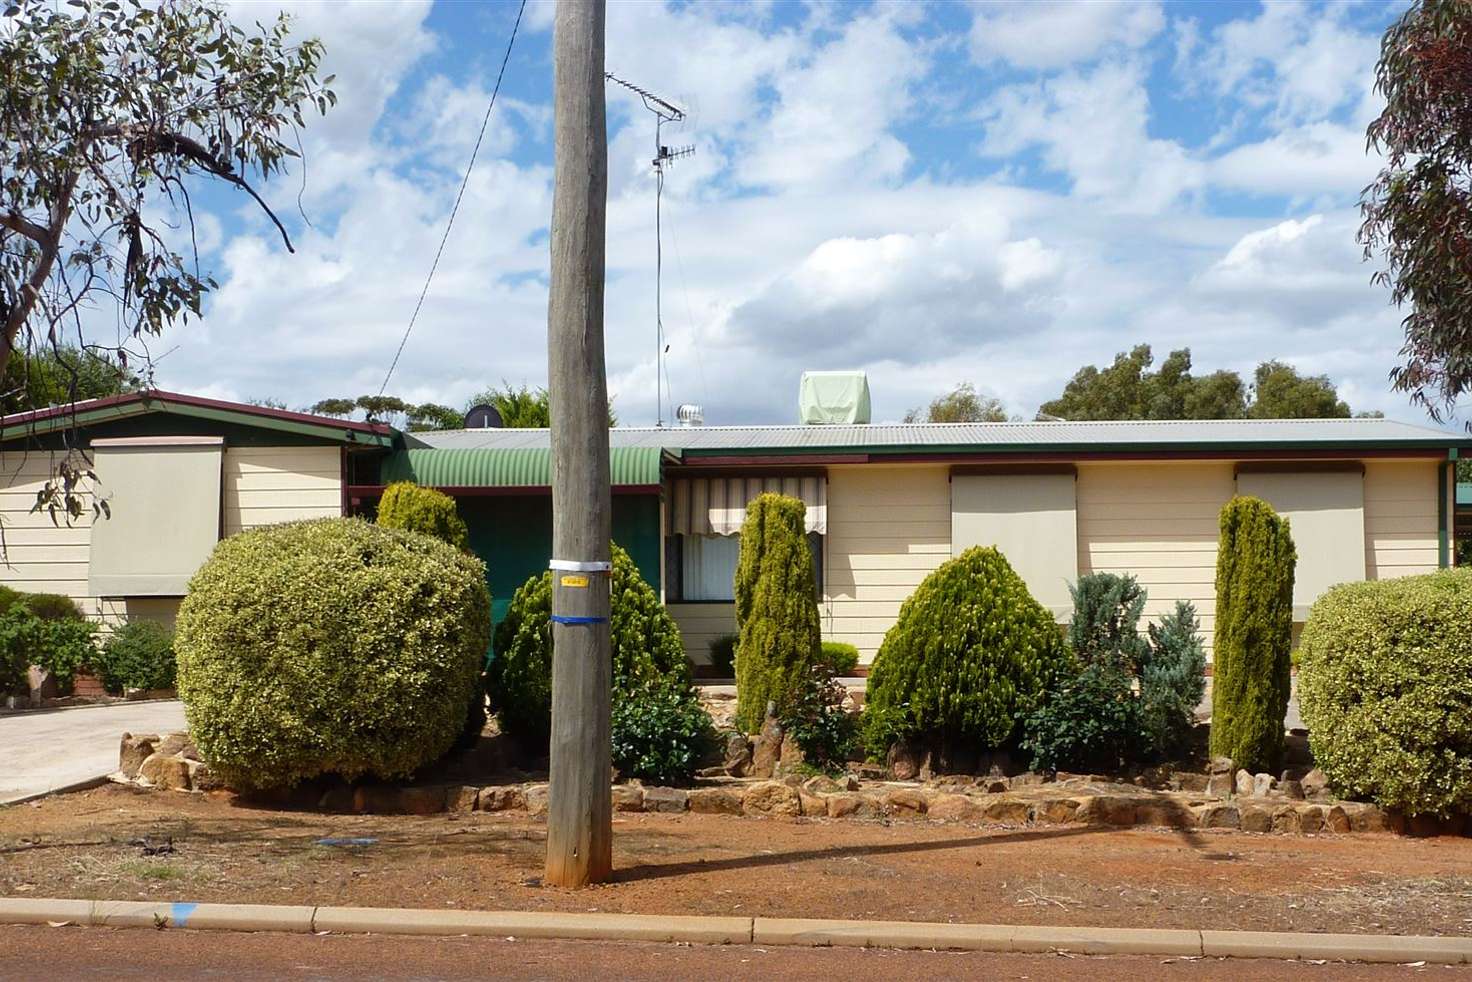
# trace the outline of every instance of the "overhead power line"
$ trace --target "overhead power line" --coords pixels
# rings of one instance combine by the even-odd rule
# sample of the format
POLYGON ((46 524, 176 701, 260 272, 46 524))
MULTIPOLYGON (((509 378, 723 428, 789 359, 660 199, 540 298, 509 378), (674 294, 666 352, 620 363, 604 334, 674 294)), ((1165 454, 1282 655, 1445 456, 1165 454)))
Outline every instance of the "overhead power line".
POLYGON ((526 0, 521 0, 517 15, 481 125, 470 158, 423 288, 419 296, 408 324, 378 394, 383 395, 399 360, 425 300, 444 250, 474 167, 517 35, 526 5, 526 0))

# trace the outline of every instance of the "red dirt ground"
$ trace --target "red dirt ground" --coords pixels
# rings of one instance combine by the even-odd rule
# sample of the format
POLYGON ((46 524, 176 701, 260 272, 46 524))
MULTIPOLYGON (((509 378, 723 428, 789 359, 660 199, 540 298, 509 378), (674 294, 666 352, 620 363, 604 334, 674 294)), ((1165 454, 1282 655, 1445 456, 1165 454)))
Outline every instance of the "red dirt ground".
POLYGON ((200 796, 110 786, 0 810, 0 895, 385 906, 839 917, 968 922, 1439 934, 1472 934, 1472 839, 1410 839, 1386 835, 1292 836, 1219 831, 1118 830, 1075 826, 1037 828, 894 822, 889 824, 703 815, 620 814, 615 821, 616 882, 577 892, 539 886, 545 826, 521 813, 409 816, 342 816, 274 810, 243 804, 227 794, 200 796), (341 848, 315 844, 326 836, 377 838, 373 846, 341 848), (172 836, 175 853, 145 857, 139 840, 153 844, 172 836))

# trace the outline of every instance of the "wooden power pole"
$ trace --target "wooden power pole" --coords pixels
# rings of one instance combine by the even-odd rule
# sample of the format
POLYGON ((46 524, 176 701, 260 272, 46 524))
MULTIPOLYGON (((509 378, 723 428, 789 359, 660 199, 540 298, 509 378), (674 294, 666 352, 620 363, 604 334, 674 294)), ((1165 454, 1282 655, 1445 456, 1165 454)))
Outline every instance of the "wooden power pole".
POLYGON ((611 872, 610 604, 611 514, 609 445, 603 326, 607 162, 604 86, 604 0, 559 0, 554 22, 554 175, 549 312, 549 396, 551 416, 553 535, 553 667, 546 884, 576 887, 607 880, 611 872))

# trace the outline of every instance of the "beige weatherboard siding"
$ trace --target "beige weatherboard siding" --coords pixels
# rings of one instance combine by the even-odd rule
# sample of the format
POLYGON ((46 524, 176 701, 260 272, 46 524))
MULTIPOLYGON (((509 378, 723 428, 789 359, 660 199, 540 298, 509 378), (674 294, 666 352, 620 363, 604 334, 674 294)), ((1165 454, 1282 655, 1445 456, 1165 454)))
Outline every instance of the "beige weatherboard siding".
POLYGON ((308 446, 304 447, 231 447, 226 456, 224 471, 224 529, 227 536, 246 529, 295 520, 338 516, 342 514, 341 449, 335 446, 308 446))
POLYGON ((65 454, 58 452, 16 450, 0 453, 0 523, 4 523, 5 563, 0 565, 0 584, 22 591, 56 593, 74 598, 89 617, 100 614, 97 599, 88 594, 88 577, 92 516, 90 509, 70 523, 60 514, 55 525, 48 513, 31 511, 40 490, 52 476, 65 454))
POLYGON ((1075 476, 1071 469, 1066 473, 954 473, 951 477, 951 554, 955 556, 974 546, 996 546, 1027 585, 1032 596, 1058 618, 1066 620, 1072 608, 1070 585, 1078 579, 1078 557, 1075 476))
POLYGON ((825 557, 824 598, 821 610, 824 639, 855 644, 864 664, 871 662, 902 604, 927 575, 951 557, 951 501, 948 466, 943 464, 885 465, 833 465, 828 468, 828 529, 824 543, 825 557))
POLYGON ((1305 621, 1310 606, 1321 594, 1337 583, 1365 580, 1366 560, 1363 468, 1354 461, 1337 470, 1293 470, 1291 464, 1268 471, 1252 470, 1245 464, 1237 475, 1236 487, 1239 494, 1255 496, 1271 504, 1276 511, 1288 519, 1297 555, 1294 586, 1294 621, 1305 621))
POLYGON ((1372 461, 1366 461, 1363 487, 1364 509, 1365 573, 1370 580, 1434 572, 1439 566, 1439 535, 1437 493, 1439 463, 1435 461, 1372 461))
POLYGON ((716 638, 736 631, 735 604, 730 602, 685 602, 668 604, 667 608, 680 630, 685 654, 692 662, 702 665, 710 664, 709 645, 716 638))

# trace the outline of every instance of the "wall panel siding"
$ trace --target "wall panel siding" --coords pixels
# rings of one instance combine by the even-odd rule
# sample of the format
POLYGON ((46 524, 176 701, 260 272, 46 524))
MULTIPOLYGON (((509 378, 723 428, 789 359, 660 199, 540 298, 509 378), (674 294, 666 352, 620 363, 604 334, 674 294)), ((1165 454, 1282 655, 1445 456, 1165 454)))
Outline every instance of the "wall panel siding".
POLYGON ((1233 464, 1229 462, 1169 463, 1134 462, 1114 464, 1081 464, 1078 469, 1078 568, 1080 575, 1094 572, 1133 573, 1150 594, 1145 614, 1152 618, 1171 609, 1177 600, 1189 600, 1196 606, 1203 636, 1209 651, 1214 628, 1215 570, 1220 509, 1234 494, 1233 464))
MULTIPOLYGON (((33 451, 0 453, 0 520, 3 524, 8 563, 0 565, 0 583, 23 591, 63 593, 77 601, 84 613, 109 625, 133 616, 171 620, 178 601, 167 598, 100 598, 89 595, 88 580, 92 515, 88 512, 69 527, 63 519, 58 528, 47 514, 29 512, 39 490, 51 476, 54 462, 51 454, 33 451)), ((225 535, 274 522, 341 514, 340 451, 338 447, 226 447, 222 462, 222 522, 225 535)))
POLYGON ((679 627, 686 656, 696 664, 705 665, 710 663, 709 648, 710 642, 721 635, 736 632, 735 603, 670 603, 667 608, 679 627))
POLYGON ((824 639, 850 643, 859 648, 861 663, 870 664, 902 603, 928 574, 951 557, 951 518, 949 472, 947 465, 844 465, 829 467, 828 508, 828 533, 825 539, 824 601, 821 608, 824 639))
POLYGON ((1383 579, 1436 571, 1439 562, 1438 545, 1437 463, 1430 461, 1372 461, 1366 463, 1364 482, 1366 573, 1368 579, 1383 579))

